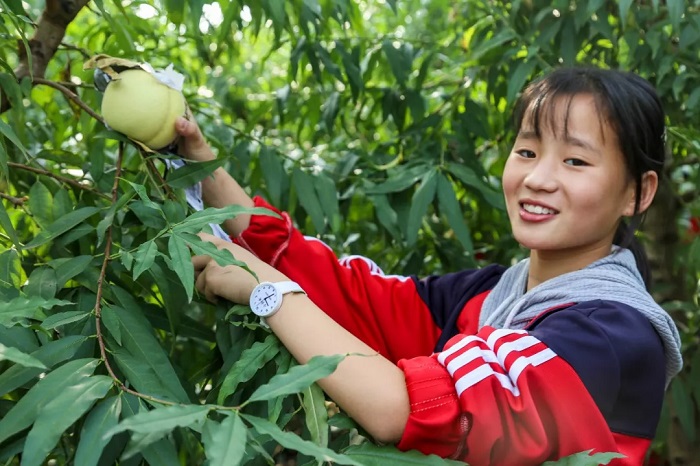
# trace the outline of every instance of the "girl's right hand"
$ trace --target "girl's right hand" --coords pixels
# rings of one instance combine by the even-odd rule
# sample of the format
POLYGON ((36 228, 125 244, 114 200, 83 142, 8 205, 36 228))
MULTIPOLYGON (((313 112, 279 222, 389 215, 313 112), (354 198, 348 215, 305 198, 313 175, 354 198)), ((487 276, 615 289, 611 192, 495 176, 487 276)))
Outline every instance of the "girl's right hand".
POLYGON ((175 123, 176 132, 180 135, 180 139, 178 143, 178 154, 187 159, 203 162, 216 159, 216 156, 208 144, 196 122, 188 109, 189 120, 183 117, 179 117, 175 123))

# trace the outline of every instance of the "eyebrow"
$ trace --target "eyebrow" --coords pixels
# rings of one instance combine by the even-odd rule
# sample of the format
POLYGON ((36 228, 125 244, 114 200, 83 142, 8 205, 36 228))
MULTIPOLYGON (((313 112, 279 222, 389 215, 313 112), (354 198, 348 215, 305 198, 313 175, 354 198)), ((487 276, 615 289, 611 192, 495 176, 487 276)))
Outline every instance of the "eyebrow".
MULTIPOLYGON (((579 138, 570 135, 566 135, 564 139, 566 143, 572 145, 577 146, 592 152, 599 153, 600 151, 597 147, 584 139, 579 138)), ((517 136, 524 139, 531 140, 540 140, 541 138, 537 136, 536 131, 520 131, 517 136)))

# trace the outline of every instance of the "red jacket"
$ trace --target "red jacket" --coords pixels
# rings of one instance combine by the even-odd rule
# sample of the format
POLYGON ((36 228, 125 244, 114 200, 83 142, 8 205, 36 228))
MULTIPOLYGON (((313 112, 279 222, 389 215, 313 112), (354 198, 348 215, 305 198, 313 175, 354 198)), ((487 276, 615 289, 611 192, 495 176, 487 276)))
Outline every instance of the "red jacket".
POLYGON ((648 320, 633 308, 612 300, 564 303, 530 321, 524 331, 477 326, 482 303, 505 269, 501 265, 425 278, 384 275, 376 264, 360 255, 339 260, 325 243, 296 231, 287 213, 281 213, 257 197, 255 204, 273 209, 283 217, 254 216, 249 227, 236 241, 299 283, 312 300, 337 322, 404 370, 412 410, 398 447, 465 461, 473 466, 490 465, 530 466, 586 450, 623 453, 627 458, 610 463, 618 466, 641 465, 658 423, 664 391, 664 355, 661 341, 648 320))

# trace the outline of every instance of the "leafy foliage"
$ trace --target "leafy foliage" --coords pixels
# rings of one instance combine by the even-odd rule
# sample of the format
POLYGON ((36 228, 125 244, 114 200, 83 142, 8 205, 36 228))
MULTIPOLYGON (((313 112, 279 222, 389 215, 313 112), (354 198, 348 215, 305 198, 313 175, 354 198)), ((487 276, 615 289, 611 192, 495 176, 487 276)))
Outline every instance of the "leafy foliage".
MULTIPOLYGON (((261 194, 286 211, 306 234, 317 235, 339 252, 377 258, 386 273, 428 275, 496 262, 507 263, 524 255, 510 235, 498 182, 511 139, 509 113, 521 87, 530 79, 558 64, 592 63, 634 70, 651 80, 663 97, 669 117, 668 196, 661 196, 644 229, 657 270, 657 293, 682 330, 686 369, 673 383, 654 448, 662 456, 692 455, 697 442, 700 399, 700 364, 697 286, 700 270, 699 134, 695 125, 700 107, 700 16, 693 2, 448 1, 367 2, 363 0, 218 1, 96 2, 80 11, 43 77, 17 75, 45 2, 0 0, 0 94, 10 107, 0 119, 0 462, 42 464, 48 457, 60 464, 272 464, 275 456, 294 450, 299 464, 331 461, 341 464, 451 464, 445 460, 360 442, 363 432, 327 401, 314 381, 330 372, 340 358, 321 358, 299 367, 277 339, 238 307, 212 306, 195 294, 190 252, 212 254, 221 265, 238 262, 194 234, 244 211, 237 207, 190 212, 181 189, 222 166, 254 194, 261 194), (81 64, 95 52, 148 62, 161 69, 170 63, 186 75, 185 96, 220 159, 167 172, 162 154, 144 154, 80 105, 98 111, 101 98, 81 64)), ((608 461, 611 456, 582 453, 560 463, 582 465, 608 461)))

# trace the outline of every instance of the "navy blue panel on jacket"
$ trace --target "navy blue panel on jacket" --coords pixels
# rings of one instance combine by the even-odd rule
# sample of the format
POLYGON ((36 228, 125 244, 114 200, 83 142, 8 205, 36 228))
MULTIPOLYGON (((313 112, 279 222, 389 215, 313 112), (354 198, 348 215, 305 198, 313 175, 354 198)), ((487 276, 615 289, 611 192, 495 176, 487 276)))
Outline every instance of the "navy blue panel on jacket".
POLYGON ((429 309, 437 326, 443 330, 435 348, 436 353, 441 351, 448 340, 458 333, 456 324, 461 312, 468 300, 485 291, 492 290, 506 269, 502 265, 493 264, 480 269, 470 269, 439 276, 430 276, 419 280, 414 279, 418 293, 429 309))
POLYGON ((580 303, 542 315, 530 324, 527 329, 534 336, 542 341, 574 368, 601 410, 613 432, 641 437, 653 438, 663 402, 665 367, 663 343, 648 319, 630 306, 604 299, 580 303))

